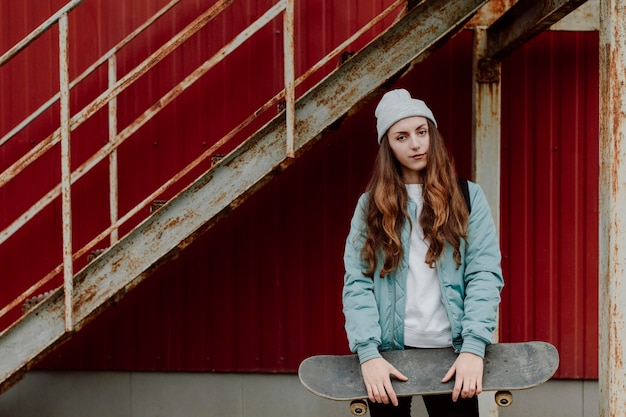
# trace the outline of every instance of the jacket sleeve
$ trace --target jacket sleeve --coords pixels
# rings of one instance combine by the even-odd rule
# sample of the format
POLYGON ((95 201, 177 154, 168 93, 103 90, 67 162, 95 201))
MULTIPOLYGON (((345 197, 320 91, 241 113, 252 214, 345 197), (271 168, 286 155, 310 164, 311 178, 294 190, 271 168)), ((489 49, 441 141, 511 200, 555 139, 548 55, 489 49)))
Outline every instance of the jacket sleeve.
POLYGON ((494 222, 485 196, 480 186, 470 182, 471 210, 465 259, 464 279, 465 283, 464 315, 462 321, 462 329, 463 344, 461 350, 474 353, 484 358, 485 346, 492 342, 497 323, 500 294, 504 284, 501 268, 501 256, 499 242, 494 222))
POLYGON ((364 265, 361 258, 361 251, 364 244, 366 233, 364 215, 367 202, 367 195, 363 194, 360 198, 351 222, 350 231, 346 241, 344 256, 345 273, 342 297, 345 320, 345 328, 349 344, 350 350, 358 355, 361 363, 380 356, 378 349, 381 343, 381 331, 379 323, 379 314, 373 288, 373 279, 363 275, 364 265))

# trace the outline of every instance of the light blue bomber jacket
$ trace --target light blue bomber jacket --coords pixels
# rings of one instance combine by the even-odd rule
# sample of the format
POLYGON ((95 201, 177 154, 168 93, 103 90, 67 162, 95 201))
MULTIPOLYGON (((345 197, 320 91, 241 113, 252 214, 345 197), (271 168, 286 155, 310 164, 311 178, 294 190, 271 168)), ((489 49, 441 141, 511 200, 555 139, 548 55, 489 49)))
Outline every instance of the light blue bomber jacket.
MULTIPOLYGON (((504 284, 500 264, 501 257, 496 230, 487 201, 479 185, 468 181, 471 206, 467 241, 461 241, 462 264, 458 269, 453 258, 453 248, 448 244, 436 264, 443 302, 451 325, 453 347, 460 352, 469 352, 484 357, 485 347, 491 343, 496 325, 501 290, 504 284)), ((343 293, 343 309, 345 317, 345 327, 351 351, 357 353, 361 363, 380 356, 380 351, 404 348, 404 319, 408 265, 408 250, 404 250, 404 259, 392 274, 379 278, 383 262, 379 261, 373 278, 363 275, 365 268, 361 255, 366 233, 365 216, 368 197, 366 192, 360 197, 352 220, 344 254, 345 271, 343 293)), ((403 248, 408 248, 410 240, 410 225, 407 219, 402 234, 403 248)), ((415 216, 416 204, 409 199, 409 213, 415 216)), ((413 224, 417 225, 418 221, 412 217, 413 224)))

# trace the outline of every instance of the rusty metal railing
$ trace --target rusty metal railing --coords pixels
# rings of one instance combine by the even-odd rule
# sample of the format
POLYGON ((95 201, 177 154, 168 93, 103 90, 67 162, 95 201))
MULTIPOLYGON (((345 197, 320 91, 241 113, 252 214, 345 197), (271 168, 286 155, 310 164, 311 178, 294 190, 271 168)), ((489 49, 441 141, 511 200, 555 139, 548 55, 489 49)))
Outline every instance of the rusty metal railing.
POLYGON ((67 42, 68 36, 68 14, 83 1, 75 0, 70 2, 20 42, 0 57, 0 66, 5 64, 53 26, 58 24, 60 84, 60 91, 0 139, 0 147, 9 141, 58 101, 61 110, 59 127, 0 174, 1 188, 54 146, 61 145, 61 182, 34 204, 0 233, 0 246, 54 200, 61 197, 63 234, 63 261, 51 271, 7 305, 0 310, 0 318, 19 305, 62 272, 65 298, 65 331, 73 330, 72 310, 73 262, 93 249, 95 245, 108 237, 112 246, 119 240, 118 229, 126 222, 147 206, 166 190, 198 166, 249 125, 262 113, 284 100, 287 131, 286 150, 290 157, 294 157, 295 89, 312 74, 334 59, 352 43, 406 2, 401 0, 395 2, 296 79, 294 59, 294 0, 280 0, 230 42, 198 67, 122 130, 118 132, 117 113, 117 96, 230 6, 235 0, 221 0, 214 4, 122 78, 117 78, 117 53, 146 29, 176 6, 182 0, 172 0, 144 23, 96 61, 73 81, 69 79, 67 42), (262 28, 282 14, 283 18, 284 89, 280 92, 129 211, 120 216, 118 210, 117 148, 190 86, 262 28), (109 187, 110 225, 80 249, 74 249, 72 241, 72 199, 71 186, 105 158, 109 159, 109 187), (108 109, 108 142, 79 167, 72 171, 70 149, 72 132, 106 105, 108 109), (70 115, 70 91, 105 62, 108 66, 108 89, 74 115, 70 115))

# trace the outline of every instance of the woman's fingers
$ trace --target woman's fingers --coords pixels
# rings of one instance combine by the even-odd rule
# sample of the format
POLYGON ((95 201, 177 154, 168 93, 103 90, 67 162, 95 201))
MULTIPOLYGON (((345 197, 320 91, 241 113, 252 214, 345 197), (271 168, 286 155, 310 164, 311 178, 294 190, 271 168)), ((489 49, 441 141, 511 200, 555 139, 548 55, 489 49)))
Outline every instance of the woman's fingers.
POLYGON ((368 394, 369 399, 374 402, 387 404, 391 402, 394 405, 398 406, 398 400, 391 383, 391 376, 405 382, 408 378, 405 376, 383 358, 375 358, 362 364, 362 373, 368 394))
POLYGON ((470 353, 461 353, 457 359, 441 381, 446 382, 456 375, 452 396, 453 401, 457 401, 460 398, 470 398, 481 393, 482 389, 483 363, 483 359, 470 353))

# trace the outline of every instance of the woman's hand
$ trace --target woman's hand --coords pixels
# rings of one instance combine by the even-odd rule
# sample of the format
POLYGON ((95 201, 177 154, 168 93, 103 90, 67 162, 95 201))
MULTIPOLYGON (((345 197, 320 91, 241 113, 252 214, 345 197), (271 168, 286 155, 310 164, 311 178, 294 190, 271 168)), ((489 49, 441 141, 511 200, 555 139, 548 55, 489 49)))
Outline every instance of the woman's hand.
POLYGON ((390 401, 394 406, 398 406, 398 400, 391 384, 391 375, 401 381, 406 381, 409 379, 401 373, 383 358, 376 358, 366 361, 361 365, 362 375, 370 401, 380 403, 389 404, 390 401))
POLYGON ((483 363, 483 359, 475 354, 463 352, 458 357, 441 382, 448 382, 456 373, 455 383, 452 396, 453 401, 457 401, 459 397, 462 398, 470 398, 481 393, 482 391, 483 363))

